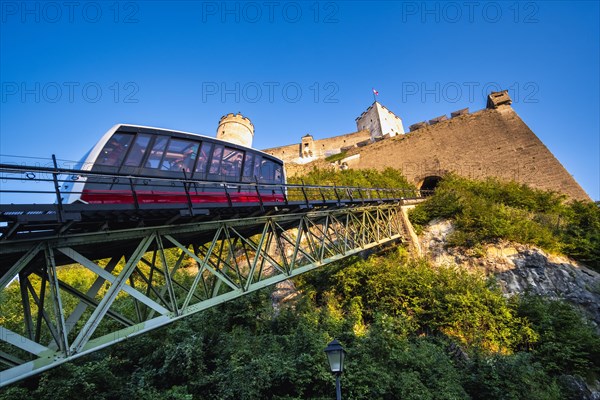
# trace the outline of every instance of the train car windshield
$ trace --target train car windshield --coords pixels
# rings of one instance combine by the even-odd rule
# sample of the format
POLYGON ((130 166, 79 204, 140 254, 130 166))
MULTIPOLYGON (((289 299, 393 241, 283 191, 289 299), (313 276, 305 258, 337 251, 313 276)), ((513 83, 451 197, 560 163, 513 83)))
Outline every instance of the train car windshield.
POLYGON ((271 160, 263 159, 260 168, 260 181, 267 183, 283 183, 283 178, 282 165, 278 164, 271 160))
POLYGON ((274 172, 274 183, 284 183, 284 176, 283 169, 282 165, 278 164, 276 164, 274 172))
POLYGON ((141 163, 147 149, 151 136, 149 135, 140 134, 137 137, 125 161, 124 165, 131 167, 139 167, 141 163))
POLYGON ((101 151, 96 164, 104 166, 119 167, 122 162, 133 139, 133 134, 115 133, 109 140, 101 151))

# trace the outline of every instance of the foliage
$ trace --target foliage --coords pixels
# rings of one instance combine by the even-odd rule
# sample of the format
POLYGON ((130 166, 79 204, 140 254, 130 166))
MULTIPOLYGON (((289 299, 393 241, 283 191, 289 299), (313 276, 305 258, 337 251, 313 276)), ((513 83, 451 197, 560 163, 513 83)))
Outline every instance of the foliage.
POLYGON ((560 399, 563 388, 556 382, 561 374, 581 374, 598 369, 598 337, 568 305, 529 298, 506 300, 495 287, 481 276, 450 268, 435 269, 423 261, 408 262, 405 250, 364 260, 355 259, 298 277, 295 282, 303 290, 297 301, 273 309, 270 290, 266 289, 245 296, 57 368, 0 392, 0 399, 42 399, 90 397, 102 399, 146 398, 151 399, 330 399, 335 388, 323 352, 326 343, 336 336, 344 345, 348 354, 342 386, 345 398, 362 399, 560 399), (457 345, 466 356, 458 357, 448 349, 457 345))
POLYGON ((468 372, 464 386, 472 399, 477 400, 499 399, 508 400, 519 400, 523 399, 534 400, 558 400, 563 398, 559 384, 548 376, 540 364, 534 362, 530 354, 526 353, 520 353, 508 356, 492 355, 492 356, 476 353, 468 366, 468 372))
POLYGON ((417 206, 409 216, 419 232, 429 222, 436 218, 453 219, 456 230, 449 238, 449 245, 471 247, 498 239, 505 239, 521 243, 537 245, 550 252, 561 252, 586 263, 600 272, 600 209, 596 203, 576 201, 567 204, 564 197, 555 193, 538 190, 513 182, 501 182, 492 178, 482 181, 472 181, 449 174, 438 186, 433 196, 428 201, 417 206))
POLYGON ((563 251, 567 254, 582 261, 600 271, 600 203, 576 201, 569 205, 564 211, 562 215, 565 221, 561 231, 561 239, 563 243, 563 251))
POLYGON ((505 299, 499 289, 495 288, 481 275, 477 275, 455 268, 434 268, 424 261, 402 262, 402 254, 388 254, 387 257, 373 257, 366 261, 358 261, 328 276, 321 282, 305 282, 304 291, 312 290, 306 285, 314 285, 322 291, 329 290, 333 296, 339 299, 339 306, 348 310, 356 303, 360 303, 360 318, 368 324, 372 323, 380 313, 393 317, 405 333, 420 334, 443 333, 465 345, 476 346, 494 351, 509 352, 518 347, 536 340, 536 334, 516 315, 516 311, 505 299))
POLYGON ((535 360, 540 362, 549 373, 576 375, 596 379, 600 376, 600 336, 596 333, 595 329, 584 316, 570 305, 562 301, 553 301, 537 296, 526 295, 518 303, 519 313, 530 321, 534 330, 540 333, 539 341, 533 347, 532 353, 535 360))
POLYGON ((468 397, 461 384, 461 372, 457 369, 441 344, 424 337, 408 339, 395 331, 393 318, 380 315, 373 324, 368 335, 361 337, 350 343, 347 366, 344 378, 344 386, 348 398, 359 399, 467 399, 468 397))
MULTIPOLYGON (((600 337, 578 312, 565 303, 527 296, 507 300, 492 282, 479 275, 454 268, 434 268, 423 260, 408 260, 407 251, 401 248, 366 260, 355 257, 296 278, 294 282, 300 293, 296 300, 273 307, 269 288, 247 295, 59 367, 0 392, 0 400, 73 398, 128 399, 331 399, 334 392, 334 379, 328 369, 323 349, 335 336, 344 344, 348 354, 342 385, 344 399, 562 399, 569 390, 562 382, 565 376, 582 376, 592 381, 600 375, 600 337)), ((501 184, 495 181, 473 182, 451 176, 443 180, 435 194, 412 213, 410 218, 420 227, 434 218, 453 218, 458 229, 452 243, 470 245, 502 237, 532 243, 592 261, 598 260, 600 223, 597 205, 581 202, 565 204, 560 196, 514 184, 501 184)), ((304 179, 307 184, 395 187, 410 187, 397 170, 332 172, 315 169, 304 179)), ((19 318, 19 287, 16 281, 0 292, 0 324, 12 329, 23 325, 19 318)), ((95 280, 81 268, 72 266, 60 270, 61 278, 84 293, 95 280)), ((196 268, 194 262, 170 250, 167 255, 170 266, 180 259, 179 279, 184 282, 192 278, 185 269, 196 268)), ((120 314, 129 315, 135 310, 126 297, 115 302, 120 314)), ((135 286, 144 290, 144 280, 134 274, 135 286)), ((65 299, 69 311, 77 305, 73 298, 65 299)), ((140 273, 148 273, 147 266, 140 264, 140 273)))
POLYGON ((325 158, 325 161, 329 162, 333 162, 341 160, 346 157, 347 152, 341 152, 339 153, 333 154, 325 158))
POLYGON ((311 171, 301 177, 295 176, 288 178, 288 182, 292 184, 299 184, 303 183, 309 185, 351 186, 373 188, 401 188, 415 190, 414 186, 409 183, 399 170, 388 168, 382 171, 370 169, 363 169, 359 170, 351 169, 340 171, 336 171, 332 169, 323 169, 314 167, 311 171))

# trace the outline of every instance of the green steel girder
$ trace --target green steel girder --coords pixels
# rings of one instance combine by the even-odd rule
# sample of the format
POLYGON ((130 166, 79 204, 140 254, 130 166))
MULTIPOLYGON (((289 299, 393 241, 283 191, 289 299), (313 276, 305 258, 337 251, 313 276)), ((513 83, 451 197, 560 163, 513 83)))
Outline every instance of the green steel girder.
POLYGON ((0 387, 30 376, 128 338, 165 325, 194 313, 374 247, 402 238, 403 223, 400 204, 381 204, 360 207, 230 220, 55 237, 40 241, 30 240, 3 242, 0 246, 0 260, 6 253, 18 260, 12 265, 2 267, 8 274, 0 278, 2 292, 18 288, 21 298, 21 310, 10 310, 18 316, 0 315, 0 364, 5 365, 0 372, 0 387), (63 268, 73 268, 92 277, 87 287, 64 281, 63 268))

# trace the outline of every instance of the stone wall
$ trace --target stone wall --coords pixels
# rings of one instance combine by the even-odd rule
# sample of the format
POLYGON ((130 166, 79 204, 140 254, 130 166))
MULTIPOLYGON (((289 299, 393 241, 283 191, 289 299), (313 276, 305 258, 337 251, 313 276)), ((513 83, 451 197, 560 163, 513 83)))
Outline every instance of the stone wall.
MULTIPOLYGON (((487 108, 468 115, 467 109, 452 114, 452 118, 439 117, 431 124, 420 124, 418 129, 394 137, 384 136, 369 144, 371 137, 381 131, 381 125, 375 122, 379 118, 378 103, 373 103, 356 121, 361 131, 312 142, 310 157, 301 157, 301 143, 263 150, 282 159, 287 163, 303 164, 327 157, 348 148, 348 157, 359 153, 361 158, 354 157, 352 163, 346 163, 345 168, 372 168, 381 170, 390 167, 402 170, 407 179, 420 188, 426 178, 440 177, 449 172, 473 179, 492 177, 520 182, 539 189, 557 191, 577 200, 591 200, 587 194, 540 140, 513 110, 507 91, 490 93, 487 108)), ((402 128, 402 121, 390 111, 388 117, 395 120, 396 127, 402 128)))
POLYGON ((401 169, 408 179, 420 187, 426 177, 433 176, 440 176, 448 172, 454 172, 462 176, 475 179, 492 177, 524 183, 536 188, 561 192, 572 198, 591 200, 585 192, 554 156, 521 119, 510 105, 500 105, 496 108, 481 110, 472 114, 463 115, 425 127, 409 133, 377 142, 357 150, 361 155, 357 168, 372 168, 381 170, 390 167, 401 169))
MULTIPOLYGON (((366 130, 357 132, 346 134, 324 139, 314 140, 312 146, 313 150, 311 159, 305 161, 310 161, 314 159, 323 158, 333 154, 338 153, 343 149, 347 147, 352 147, 359 143, 370 139, 370 133, 366 130)), ((265 149, 264 152, 279 158, 286 162, 302 163, 301 143, 298 143, 290 145, 265 149)))

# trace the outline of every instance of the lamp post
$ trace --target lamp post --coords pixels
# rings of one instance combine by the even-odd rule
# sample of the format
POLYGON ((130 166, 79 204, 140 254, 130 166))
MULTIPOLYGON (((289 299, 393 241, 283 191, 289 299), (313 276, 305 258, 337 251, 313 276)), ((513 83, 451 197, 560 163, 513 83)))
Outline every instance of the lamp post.
POLYGON ((336 399, 341 400, 341 388, 340 379, 343 372, 344 363, 345 355, 345 351, 339 342, 335 339, 330 342, 324 350, 328 358, 329 363, 331 371, 336 377, 336 399))

